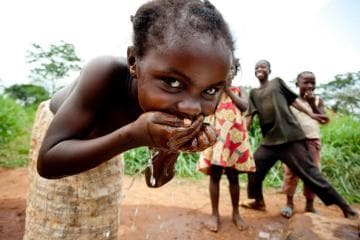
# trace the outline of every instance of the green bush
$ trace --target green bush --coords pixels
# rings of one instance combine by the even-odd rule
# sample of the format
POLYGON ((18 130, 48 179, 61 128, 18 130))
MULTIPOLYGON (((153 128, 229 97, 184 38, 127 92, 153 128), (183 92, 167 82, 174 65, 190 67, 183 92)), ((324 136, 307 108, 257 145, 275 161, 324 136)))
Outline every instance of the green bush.
MULTIPOLYGON (((125 174, 130 175, 140 174, 146 167, 148 160, 150 157, 150 153, 147 147, 139 147, 141 148, 132 149, 124 153, 125 170, 125 174)), ((187 177, 192 177, 199 178, 201 174, 196 171, 196 164, 199 157, 199 153, 181 153, 178 158, 176 165, 176 172, 178 176, 187 177)))
POLYGON ((331 121, 328 125, 321 127, 322 139, 321 164, 323 173, 340 193, 342 195, 350 202, 360 202, 360 120, 350 116, 339 115, 331 117, 331 121))
POLYGON ((125 165, 125 174, 129 175, 133 175, 137 174, 141 172, 146 168, 148 160, 150 156, 150 154, 147 147, 139 147, 141 148, 132 149, 128 151, 127 151, 123 154, 125 165))
POLYGON ((0 147, 12 140, 19 135, 23 133, 24 129, 22 127, 22 121, 27 118, 26 111, 25 113, 24 109, 13 100, 0 96, 0 147))
POLYGON ((28 163, 28 154, 30 143, 31 127, 35 112, 34 108, 24 108, 14 101, 15 100, 5 98, 2 96, 0 96, 0 166, 5 167, 9 167, 13 168, 26 166, 28 163))

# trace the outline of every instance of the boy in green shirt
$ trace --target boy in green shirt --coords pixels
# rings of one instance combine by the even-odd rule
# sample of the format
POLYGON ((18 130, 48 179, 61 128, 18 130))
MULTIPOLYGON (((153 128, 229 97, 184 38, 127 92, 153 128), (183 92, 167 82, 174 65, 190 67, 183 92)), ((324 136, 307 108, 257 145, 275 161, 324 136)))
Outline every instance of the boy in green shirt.
POLYGON ((248 190, 248 196, 250 200, 243 203, 242 206, 249 208, 261 210, 265 210, 265 204, 262 192, 262 183, 267 173, 278 159, 287 165, 296 175, 300 177, 309 188, 327 205, 335 204, 340 207, 343 213, 346 218, 354 218, 358 215, 346 202, 328 182, 321 174, 318 168, 313 162, 311 157, 305 144, 305 135, 294 115, 291 112, 289 106, 292 105, 301 111, 306 113, 314 119, 321 122, 329 121, 326 116, 309 111, 302 106, 297 99, 297 95, 288 88, 281 78, 276 78, 270 81, 268 77, 271 72, 270 67, 270 63, 266 60, 259 60, 255 66, 255 74, 260 83, 260 87, 250 91, 249 110, 247 116, 248 128, 250 125, 253 117, 256 113, 259 118, 263 137, 261 145, 257 149, 254 154, 255 162, 257 171, 254 173, 249 173, 248 190))

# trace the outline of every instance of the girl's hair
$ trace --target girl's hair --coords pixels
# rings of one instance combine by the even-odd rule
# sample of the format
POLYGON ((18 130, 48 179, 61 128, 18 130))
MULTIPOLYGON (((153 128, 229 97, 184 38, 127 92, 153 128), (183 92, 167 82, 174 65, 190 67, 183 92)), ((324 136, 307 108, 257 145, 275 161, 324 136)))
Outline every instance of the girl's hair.
POLYGON ((234 76, 236 76, 240 69, 240 65, 239 58, 235 58, 234 56, 233 60, 234 74, 234 76))
POLYGON ((169 33, 176 34, 179 39, 186 39, 198 33, 204 33, 212 35, 214 40, 223 39, 225 43, 232 53, 234 50, 234 44, 233 39, 227 24, 220 13, 209 1, 193 0, 153 0, 141 6, 137 11, 135 15, 130 18, 133 24, 133 40, 135 55, 139 57, 143 57, 148 47, 155 47, 165 43, 169 33))

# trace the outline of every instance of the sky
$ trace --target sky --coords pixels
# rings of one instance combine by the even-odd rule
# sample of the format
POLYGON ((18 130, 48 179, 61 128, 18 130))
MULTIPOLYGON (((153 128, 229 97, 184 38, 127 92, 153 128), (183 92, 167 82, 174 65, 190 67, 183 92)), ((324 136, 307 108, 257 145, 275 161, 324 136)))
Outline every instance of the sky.
MULTIPOLYGON (((318 83, 326 83, 332 80, 336 74, 360 71, 360 0, 211 0, 220 11, 229 25, 235 40, 236 55, 240 60, 242 70, 235 79, 235 85, 251 86, 256 87, 258 83, 254 75, 254 64, 262 58, 271 61, 272 71, 271 77, 280 77, 289 83, 294 80, 299 72, 309 70, 315 73, 318 83)), ((1 0, 0 5, 0 85, 7 86, 17 83, 29 83, 30 65, 26 63, 26 51, 30 49, 33 42, 45 46, 63 41, 74 44, 77 54, 82 60, 82 66, 92 58, 102 55, 126 56, 127 46, 131 45, 132 34, 130 17, 145 0, 97 0, 1 0)))

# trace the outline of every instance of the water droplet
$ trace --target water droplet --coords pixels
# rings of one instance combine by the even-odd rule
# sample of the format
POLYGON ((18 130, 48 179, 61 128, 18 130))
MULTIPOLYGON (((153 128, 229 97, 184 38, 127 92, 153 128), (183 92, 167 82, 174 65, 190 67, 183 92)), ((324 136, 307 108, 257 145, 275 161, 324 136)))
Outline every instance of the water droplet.
POLYGON ((109 238, 110 236, 110 230, 106 230, 104 233, 105 238, 109 238))
POLYGON ((153 171, 151 171, 150 184, 153 186, 157 185, 156 184, 156 180, 153 176, 153 171))

